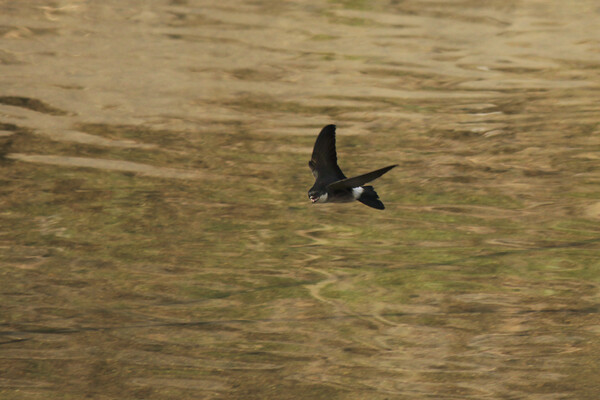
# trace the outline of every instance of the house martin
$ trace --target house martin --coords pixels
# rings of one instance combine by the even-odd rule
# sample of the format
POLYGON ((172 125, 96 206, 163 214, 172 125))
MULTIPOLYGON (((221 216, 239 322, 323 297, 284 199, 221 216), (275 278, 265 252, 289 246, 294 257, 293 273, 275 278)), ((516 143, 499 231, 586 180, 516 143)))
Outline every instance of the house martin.
POLYGON ((311 159, 308 164, 315 178, 315 183, 308 192, 308 196, 312 203, 341 202, 350 202, 356 200, 370 207, 381 210, 385 208, 379 197, 372 186, 364 186, 365 184, 374 180, 398 165, 393 165, 351 178, 347 178, 338 166, 335 144, 335 125, 327 125, 321 131, 316 140, 311 159))

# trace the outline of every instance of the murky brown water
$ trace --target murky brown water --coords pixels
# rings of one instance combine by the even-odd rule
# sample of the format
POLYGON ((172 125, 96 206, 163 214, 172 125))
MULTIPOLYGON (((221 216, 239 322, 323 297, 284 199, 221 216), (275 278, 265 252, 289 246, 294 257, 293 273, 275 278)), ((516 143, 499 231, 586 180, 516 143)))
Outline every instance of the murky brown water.
POLYGON ((0 360, 0 398, 7 399, 583 399, 600 399, 600 111, 600 7, 597 1, 346 1, 312 2, 170 1, 0 0, 0 360), (394 163, 401 165, 374 184, 388 209, 381 213, 358 204, 310 205, 305 193, 314 181, 306 164, 318 130, 328 123, 338 123, 338 157, 349 176, 394 163))

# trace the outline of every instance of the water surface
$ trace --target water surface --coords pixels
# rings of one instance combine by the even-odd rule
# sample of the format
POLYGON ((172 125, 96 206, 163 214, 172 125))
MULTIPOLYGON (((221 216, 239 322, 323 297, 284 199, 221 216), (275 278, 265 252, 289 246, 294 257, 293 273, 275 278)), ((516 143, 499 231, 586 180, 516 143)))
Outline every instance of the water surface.
POLYGON ((148 1, 0 1, 0 361, 0 394, 5 399, 139 399, 597 399, 600 392, 600 319, 599 315, 600 219, 600 9, 595 1, 332 1, 328 2, 148 1), (374 184, 387 207, 383 213, 358 204, 311 205, 305 193, 313 182, 307 163, 318 130, 330 122, 338 125, 338 161, 348 176, 395 163, 400 165, 374 184))

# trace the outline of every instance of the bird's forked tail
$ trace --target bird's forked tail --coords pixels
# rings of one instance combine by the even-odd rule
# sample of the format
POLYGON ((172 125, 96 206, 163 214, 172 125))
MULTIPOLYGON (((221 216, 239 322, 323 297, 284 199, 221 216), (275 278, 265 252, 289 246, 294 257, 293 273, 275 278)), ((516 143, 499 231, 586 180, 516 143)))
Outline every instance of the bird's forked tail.
POLYGON ((357 200, 366 205, 373 208, 381 210, 385 209, 384 205, 379 199, 378 195, 372 186, 363 186, 362 188, 364 189, 360 196, 357 200))

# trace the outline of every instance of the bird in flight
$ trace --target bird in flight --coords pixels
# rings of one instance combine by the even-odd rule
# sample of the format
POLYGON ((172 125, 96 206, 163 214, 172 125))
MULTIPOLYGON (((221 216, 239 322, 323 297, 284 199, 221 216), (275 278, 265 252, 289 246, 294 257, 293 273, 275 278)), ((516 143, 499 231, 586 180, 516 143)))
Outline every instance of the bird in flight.
POLYGON ((335 144, 335 125, 327 125, 321 131, 316 140, 311 159, 308 164, 315 178, 315 183, 308 192, 308 196, 313 203, 340 202, 349 202, 357 200, 370 207, 381 210, 385 208, 379 197, 372 186, 364 186, 365 184, 374 180, 398 165, 393 165, 351 178, 346 178, 338 165, 335 144))

